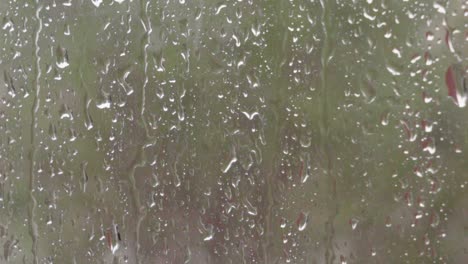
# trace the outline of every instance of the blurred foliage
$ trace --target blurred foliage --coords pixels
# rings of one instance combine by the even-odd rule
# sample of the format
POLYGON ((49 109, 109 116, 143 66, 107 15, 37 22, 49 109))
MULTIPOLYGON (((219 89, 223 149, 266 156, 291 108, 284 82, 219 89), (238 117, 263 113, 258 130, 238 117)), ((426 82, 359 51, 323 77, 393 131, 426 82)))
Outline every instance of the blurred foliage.
POLYGON ((0 263, 427 263, 467 263, 467 175, 468 127, 466 101, 467 52, 466 45, 466 5, 463 1, 317 0, 287 1, 131 0, 39 0, 35 1, 7 1, 0 3, 3 39, 0 63, 5 78, 0 91, 0 142, 0 239, 5 247, 0 263), (446 80, 454 75, 454 85, 446 80))

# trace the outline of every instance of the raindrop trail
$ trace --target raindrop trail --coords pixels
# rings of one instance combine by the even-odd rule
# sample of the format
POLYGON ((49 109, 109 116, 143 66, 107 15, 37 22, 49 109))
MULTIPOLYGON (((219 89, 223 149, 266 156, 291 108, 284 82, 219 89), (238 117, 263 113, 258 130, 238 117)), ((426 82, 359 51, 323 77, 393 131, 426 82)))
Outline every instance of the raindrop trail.
POLYGON ((264 263, 267 264, 269 263, 269 256, 268 251, 271 243, 270 238, 271 237, 270 232, 272 232, 271 225, 271 217, 273 206, 273 198, 271 178, 273 177, 273 172, 271 172, 265 175, 267 175, 265 186, 266 184, 267 200, 266 210, 265 217, 265 240, 263 244, 263 249, 264 263))
MULTIPOLYGON (((88 107, 91 101, 87 98, 89 98, 90 90, 87 84, 86 83, 85 78, 83 72, 83 68, 86 67, 86 62, 82 60, 81 59, 78 70, 79 77, 80 91, 83 91, 82 99, 83 105, 83 115, 85 119, 85 126, 87 130, 88 130, 92 129, 93 124, 89 114, 88 107)), ((82 58, 87 58, 88 56, 86 45, 87 42, 89 38, 88 33, 86 33, 83 38, 82 47, 80 51, 81 55, 82 53, 82 58)))
POLYGON ((152 30, 151 23, 150 19, 147 14, 147 10, 150 3, 144 0, 140 0, 140 14, 141 18, 140 21, 142 25, 145 32, 141 40, 142 52, 142 61, 144 73, 144 79, 142 87, 141 102, 141 108, 140 113, 147 137, 149 136, 148 126, 144 118, 144 114, 146 110, 146 88, 149 81, 148 74, 148 52, 147 50, 150 45, 151 36, 152 30))
POLYGON ((144 144, 138 151, 137 155, 132 163, 131 169, 129 175, 129 181, 131 185, 131 193, 135 209, 135 214, 137 221, 135 228, 135 237, 136 241, 135 246, 135 263, 139 264, 139 255, 140 245, 139 241, 140 235, 140 227, 143 220, 146 214, 142 212, 142 208, 140 199, 138 189, 136 185, 135 174, 136 168, 144 166, 146 161, 144 153, 144 144))
POLYGON ((337 214, 338 208, 336 189, 336 180, 332 171, 331 156, 329 141, 329 122, 328 111, 329 105, 328 101, 327 80, 328 82, 327 70, 330 59, 329 52, 330 54, 330 30, 328 20, 330 17, 328 9, 329 9, 328 0, 319 0, 322 7, 321 24, 323 29, 324 37, 324 41, 321 56, 322 71, 321 72, 321 99, 322 113, 321 124, 322 146, 324 148, 326 161, 326 170, 328 185, 331 195, 330 209, 331 211, 327 221, 325 224, 325 228, 327 233, 326 242, 325 259, 326 263, 334 263, 335 257, 333 242, 335 233, 334 222, 337 214))
POLYGON ((131 168, 129 176, 129 181, 131 185, 131 193, 133 200, 137 222, 135 228, 135 260, 137 264, 140 263, 139 257, 140 245, 140 226, 146 214, 142 209, 138 189, 136 185, 135 172, 138 167, 144 166, 145 162, 144 148, 147 144, 147 141, 151 139, 149 132, 147 123, 144 116, 146 109, 146 88, 149 80, 148 75, 148 54, 147 49, 150 45, 150 36, 152 31, 151 22, 148 16, 147 11, 150 3, 144 0, 140 0, 140 21, 144 30, 144 34, 141 40, 143 69, 144 73, 144 79, 141 94, 141 102, 140 117, 145 130, 145 135, 142 146, 140 148, 131 168))
POLYGON ((33 263, 38 264, 37 253, 37 226, 34 220, 35 212, 37 204, 37 201, 34 195, 34 183, 35 179, 34 174, 34 163, 36 151, 35 146, 35 128, 37 125, 37 118, 36 114, 38 111, 40 104, 40 96, 41 88, 40 84, 41 72, 39 51, 40 53, 39 40, 42 29, 42 20, 40 17, 40 13, 42 9, 42 5, 40 0, 36 0, 36 4, 35 17, 38 22, 37 27, 34 33, 34 53, 33 57, 35 62, 34 74, 35 76, 34 80, 35 94, 33 92, 33 102, 31 110, 30 144, 29 155, 29 185, 31 205, 29 211, 29 232, 32 239, 32 247, 33 263))

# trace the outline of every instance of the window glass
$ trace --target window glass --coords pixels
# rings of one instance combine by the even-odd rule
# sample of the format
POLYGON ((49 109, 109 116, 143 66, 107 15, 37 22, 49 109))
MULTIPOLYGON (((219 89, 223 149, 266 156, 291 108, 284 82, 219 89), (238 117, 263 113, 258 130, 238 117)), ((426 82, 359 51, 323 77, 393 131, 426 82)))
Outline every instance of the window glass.
POLYGON ((0 263, 235 263, 468 263, 468 186, 467 38, 467 1, 405 0, 50 0, 23 1, 7 0, 0 2, 0 50, 0 229, 0 263))

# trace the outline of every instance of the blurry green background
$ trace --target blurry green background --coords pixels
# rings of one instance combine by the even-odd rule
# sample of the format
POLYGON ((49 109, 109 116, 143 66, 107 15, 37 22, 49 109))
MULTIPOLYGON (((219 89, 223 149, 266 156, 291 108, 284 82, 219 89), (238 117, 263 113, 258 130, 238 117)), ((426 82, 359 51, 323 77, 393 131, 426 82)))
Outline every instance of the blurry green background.
POLYGON ((465 1, 358 0, 50 0, 11 0, 0 2, 1 25, 0 64, 4 82, 0 82, 0 242, 0 263, 368 263, 468 263, 468 166, 467 57, 467 5, 465 1))

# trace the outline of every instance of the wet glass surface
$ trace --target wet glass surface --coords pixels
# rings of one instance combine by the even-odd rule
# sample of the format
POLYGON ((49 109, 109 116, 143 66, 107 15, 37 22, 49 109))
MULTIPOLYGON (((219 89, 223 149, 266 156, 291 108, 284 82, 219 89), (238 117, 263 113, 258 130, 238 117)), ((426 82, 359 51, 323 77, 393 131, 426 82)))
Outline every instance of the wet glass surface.
POLYGON ((468 263, 468 189, 467 29, 467 1, 353 0, 173 0, 57 0, 15 1, 0 1, 0 72, 0 200, 0 263, 343 263, 468 263))

